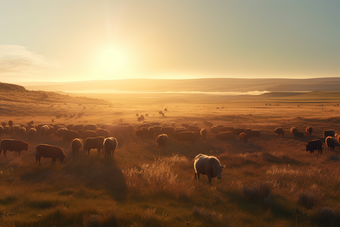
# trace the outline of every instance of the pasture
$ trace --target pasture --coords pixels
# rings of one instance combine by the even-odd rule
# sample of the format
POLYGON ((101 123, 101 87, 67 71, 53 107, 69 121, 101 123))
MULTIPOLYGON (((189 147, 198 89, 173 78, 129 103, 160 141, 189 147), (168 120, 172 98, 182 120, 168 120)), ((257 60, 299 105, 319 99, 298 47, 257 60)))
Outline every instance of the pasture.
POLYGON ((43 137, 38 135, 32 138, 27 135, 1 134, 0 139, 9 138, 19 139, 29 143, 29 151, 21 151, 21 156, 13 152, 7 152, 7 158, 0 154, 0 226, 205 226, 340 226, 340 205, 339 146, 332 152, 323 144, 323 154, 306 152, 305 145, 309 140, 322 138, 323 130, 332 129, 339 133, 339 125, 340 121, 338 99, 305 94, 299 97, 244 98, 239 100, 222 97, 189 95, 185 96, 163 95, 148 95, 136 97, 136 95, 96 95, 89 97, 105 99, 107 101, 86 103, 76 99, 72 102, 17 102, 1 99, 1 109, 0 122, 12 120, 14 124, 25 124, 30 121, 34 121, 34 125, 45 124, 93 124, 100 125, 109 124, 130 123, 136 129, 139 124, 136 114, 149 114, 144 120, 170 125, 173 121, 177 127, 184 123, 206 128, 208 132, 206 141, 179 142, 169 137, 165 151, 159 148, 155 137, 138 138, 134 135, 117 135, 118 145, 113 157, 104 157, 104 153, 99 154, 93 149, 88 156, 82 149, 78 157, 72 157, 70 143, 59 139, 52 135, 43 137), (207 176, 202 175, 197 183, 194 178, 193 159, 199 153, 216 156, 225 167, 221 180, 214 178, 209 186, 207 176), (203 124, 204 119, 214 124, 261 131, 261 137, 250 138, 246 144, 236 136, 234 140, 221 141, 216 139, 214 134, 209 132, 210 128, 203 124), (56 145, 62 148, 67 156, 63 162, 57 160, 56 165, 51 166, 51 159, 41 159, 41 166, 35 161, 35 147, 42 143, 56 145), (288 132, 292 126, 305 133, 303 138, 295 138, 288 132), (272 132, 277 127, 283 127, 286 136, 278 136, 272 132), (304 129, 308 126, 313 127, 313 135, 307 136, 304 129), (163 110, 164 116, 158 113, 163 110))

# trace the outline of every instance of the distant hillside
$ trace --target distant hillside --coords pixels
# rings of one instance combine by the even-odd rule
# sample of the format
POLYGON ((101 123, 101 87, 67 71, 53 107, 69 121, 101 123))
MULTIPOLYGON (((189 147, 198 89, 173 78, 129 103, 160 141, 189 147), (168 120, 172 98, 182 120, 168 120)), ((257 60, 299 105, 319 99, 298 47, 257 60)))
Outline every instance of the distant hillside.
POLYGON ((90 104, 101 105, 99 104, 106 105, 110 103, 101 99, 97 99, 84 97, 74 97, 67 95, 61 94, 54 92, 38 91, 34 91, 26 90, 25 87, 19 85, 4 83, 0 83, 0 101, 18 102, 31 103, 41 103, 39 104, 48 103, 62 103, 85 104, 90 104))
POLYGON ((26 83, 25 87, 34 90, 59 91, 87 92, 100 91, 104 93, 108 93, 114 91, 152 92, 170 92, 188 91, 211 92, 236 92, 259 91, 282 92, 331 91, 340 91, 340 77, 336 77, 334 78, 295 79, 247 79, 225 78, 203 79, 167 80, 157 79, 138 79, 118 80, 96 81, 86 81, 59 83, 26 83))

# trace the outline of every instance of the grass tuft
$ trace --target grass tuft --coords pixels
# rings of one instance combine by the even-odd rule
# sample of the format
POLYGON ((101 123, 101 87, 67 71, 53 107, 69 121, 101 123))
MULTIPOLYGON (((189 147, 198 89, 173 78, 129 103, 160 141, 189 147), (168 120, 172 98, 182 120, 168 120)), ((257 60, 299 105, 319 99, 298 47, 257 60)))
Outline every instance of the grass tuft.
POLYGON ((261 183, 257 185, 252 187, 243 187, 242 191, 245 198, 252 201, 262 201, 269 196, 271 192, 271 188, 269 184, 261 183))
POLYGON ((317 205, 318 203, 318 198, 317 200, 316 196, 306 193, 300 193, 298 196, 298 201, 297 199, 298 204, 308 209, 311 209, 312 207, 317 205))

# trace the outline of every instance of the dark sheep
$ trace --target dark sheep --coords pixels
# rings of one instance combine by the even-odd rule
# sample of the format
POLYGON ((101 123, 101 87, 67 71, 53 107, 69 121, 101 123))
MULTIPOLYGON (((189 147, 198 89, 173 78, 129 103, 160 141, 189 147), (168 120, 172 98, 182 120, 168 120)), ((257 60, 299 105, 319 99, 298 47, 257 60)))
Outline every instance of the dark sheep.
POLYGON ((34 128, 30 128, 28 131, 29 138, 30 136, 31 138, 35 136, 37 132, 38 131, 34 128))
POLYGON ((208 131, 204 128, 201 128, 200 133, 201 140, 204 141, 206 140, 207 132, 208 131))
POLYGON ((206 126, 211 128, 213 125, 213 123, 212 122, 204 121, 203 120, 203 124, 206 126))
POLYGON ((191 143, 195 143, 193 142, 196 141, 199 137, 199 133, 197 132, 187 131, 185 132, 181 132, 173 134, 174 139, 175 139, 180 142, 191 141, 191 143))
POLYGON ((181 126, 187 128, 187 130, 190 125, 185 123, 184 123, 182 124, 181 125, 181 126))
POLYGON ((28 143, 25 142, 20 140, 8 139, 3 139, 0 144, 0 155, 2 151, 3 151, 5 158, 7 150, 10 151, 14 151, 20 155, 22 150, 28 151, 28 143))
POLYGON ((100 136, 102 136, 106 138, 109 137, 110 134, 108 130, 106 129, 98 129, 97 131, 97 135, 100 136))
POLYGON ((21 126, 19 125, 14 125, 12 128, 12 129, 15 135, 16 134, 20 134, 20 132, 21 126))
POLYGON ((261 132, 259 131, 249 131, 251 132, 247 133, 248 137, 260 137, 261 136, 261 132))
POLYGON ((74 130, 69 130, 65 132, 63 136, 63 140, 66 141, 71 141, 76 138, 80 138, 80 136, 78 132, 74 130))
POLYGON ((57 137, 61 139, 62 139, 66 131, 67 133, 68 129, 66 128, 59 128, 55 134, 56 136, 57 137))
POLYGON ((166 127, 162 127, 159 133, 162 134, 167 134, 168 136, 172 136, 174 133, 175 129, 173 127, 169 126, 164 126, 166 127))
POLYGON ((157 141, 157 142, 160 148, 165 150, 165 147, 168 140, 168 136, 165 134, 160 134, 159 136, 158 134, 157 141))
POLYGON ((104 140, 103 144, 105 151, 105 156, 109 156, 114 155, 114 152, 118 145, 118 142, 116 138, 112 137, 109 137, 104 140))
POLYGON ((41 125, 40 131, 39 129, 40 135, 44 137, 48 135, 49 130, 49 126, 47 125, 43 125, 42 127, 41 125))
POLYGON ((290 129, 290 133, 294 135, 295 138, 295 134, 299 131, 295 128, 297 127, 293 127, 290 129))
POLYGON ((76 139, 72 140, 71 144, 72 152, 72 156, 77 156, 79 155, 79 151, 82 147, 83 149, 83 140, 79 138, 74 138, 76 139))
POLYGON ((244 132, 243 132, 239 134, 240 140, 243 140, 246 144, 248 141, 248 134, 244 132))
POLYGON ((325 130, 323 133, 324 143, 325 141, 325 139, 329 136, 334 137, 335 135, 335 131, 333 130, 325 130))
POLYGON ((227 132, 222 132, 216 135, 216 139, 223 140, 235 140, 235 135, 234 133, 230 131, 225 131, 227 132))
POLYGON ((95 137, 97 136, 97 132, 93 130, 84 130, 81 135, 82 139, 84 139, 84 140, 89 137, 95 137))
POLYGON ((85 125, 83 129, 83 131, 88 130, 96 131, 97 129, 97 125, 93 124, 87 124, 89 125, 85 125))
POLYGON ((322 154, 322 141, 318 139, 314 139, 316 140, 312 140, 307 143, 306 144, 306 151, 311 151, 309 152, 314 153, 314 150, 318 150, 318 153, 322 154))
POLYGON ((337 145, 337 141, 334 137, 328 136, 327 138, 326 136, 325 142, 328 148, 328 150, 334 150, 336 145, 337 145))
POLYGON ((232 131, 235 129, 232 127, 223 127, 218 129, 220 129, 220 132, 228 131, 232 131))
POLYGON ((221 130, 219 127, 215 126, 211 128, 210 131, 211 133, 216 134, 220 133, 220 129, 221 130))
POLYGON ((84 125, 74 125, 72 128, 72 130, 77 131, 78 131, 78 132, 83 130, 84 129, 84 125))
POLYGON ((303 137, 304 137, 304 133, 302 132, 298 132, 297 130, 294 134, 294 138, 297 137, 299 138, 300 136, 300 138, 303 137))
POLYGON ((196 126, 189 126, 187 129, 190 131, 200 131, 200 128, 196 126))
POLYGON ((59 159, 62 163, 66 156, 62 149, 60 147, 51 145, 43 144, 41 144, 36 147, 36 161, 39 161, 39 165, 41 165, 41 161, 40 163, 41 157, 48 158, 52 158, 52 164, 50 165, 56 164, 56 159, 59 158, 59 159))
POLYGON ((240 133, 244 132, 244 129, 233 129, 232 132, 233 132, 235 136, 239 136, 240 133))
POLYGON ((207 175, 210 185, 211 183, 212 178, 218 177, 216 178, 218 179, 222 179, 222 171, 224 167, 225 169, 225 165, 222 166, 217 158, 213 156, 203 155, 205 154, 200 154, 195 157, 194 161, 194 165, 195 179, 198 180, 200 175, 200 174, 207 175))
POLYGON ((280 137, 280 135, 284 136, 284 132, 285 133, 283 129, 280 127, 278 127, 274 129, 274 133, 278 134, 280 137))
POLYGON ((88 137, 85 141, 84 148, 88 153, 89 154, 91 149, 97 149, 97 153, 98 155, 103 148, 103 143, 105 138, 101 136, 98 137, 88 137))
POLYGON ((306 134, 308 135, 312 135, 313 131, 312 127, 308 126, 307 128, 306 126, 306 134))

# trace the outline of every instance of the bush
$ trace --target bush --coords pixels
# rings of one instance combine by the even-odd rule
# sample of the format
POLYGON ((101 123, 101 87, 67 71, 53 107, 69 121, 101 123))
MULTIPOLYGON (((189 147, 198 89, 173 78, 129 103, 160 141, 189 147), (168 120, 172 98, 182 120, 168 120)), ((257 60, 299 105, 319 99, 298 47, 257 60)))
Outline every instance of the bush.
POLYGON ((310 209, 314 206, 317 205, 317 198, 313 195, 304 193, 300 193, 298 196, 298 204, 308 209, 310 209))
POLYGON ((248 188, 249 187, 243 187, 243 194, 247 200, 248 199, 254 201, 262 200, 266 198, 270 195, 271 191, 271 187, 267 184, 261 183, 259 185, 248 188))

